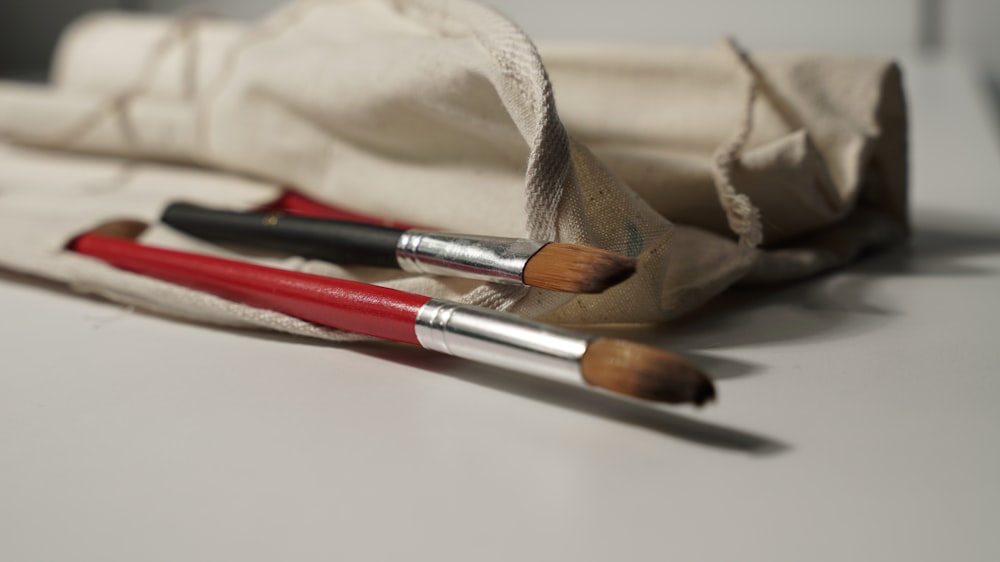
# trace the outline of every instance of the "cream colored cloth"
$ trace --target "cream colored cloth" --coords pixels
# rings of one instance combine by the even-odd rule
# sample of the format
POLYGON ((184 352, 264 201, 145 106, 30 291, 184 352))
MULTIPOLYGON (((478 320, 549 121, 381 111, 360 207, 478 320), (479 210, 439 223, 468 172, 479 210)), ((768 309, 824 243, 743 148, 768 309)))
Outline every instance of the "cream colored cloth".
MULTIPOLYGON (((60 250, 71 236, 95 224, 126 217, 153 222, 165 203, 175 198, 234 208, 249 208, 275 196, 282 185, 359 212, 458 231, 590 244, 640 257, 640 270, 633 279, 600 295, 582 296, 332 266, 292 258, 268 263, 370 281, 567 323, 660 321, 693 309, 735 282, 793 280, 845 263, 863 249, 899 238, 906 230, 906 118, 899 71, 890 61, 802 54, 747 55, 731 44, 703 50, 587 45, 536 47, 514 24, 484 6, 460 0, 330 0, 296 2, 253 24, 200 19, 108 14, 89 16, 69 28, 60 44, 51 87, 0 84, 0 135, 30 148, 9 146, 0 151, 0 264, 64 281, 112 299, 194 319, 230 325, 252 325, 333 338, 341 336, 271 312, 259 311, 119 271, 60 250), (107 155, 103 157, 66 156, 65 151, 107 155)), ((157 226, 146 235, 146 242, 225 253, 157 226)))

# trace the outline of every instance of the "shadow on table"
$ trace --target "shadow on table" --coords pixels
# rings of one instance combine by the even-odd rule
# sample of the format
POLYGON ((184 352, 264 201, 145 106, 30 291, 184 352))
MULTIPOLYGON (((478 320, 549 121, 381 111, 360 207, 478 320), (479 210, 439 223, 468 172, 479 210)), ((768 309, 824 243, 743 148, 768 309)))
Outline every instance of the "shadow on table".
POLYGON ((533 376, 485 365, 479 365, 470 370, 468 362, 457 358, 409 348, 370 345, 357 347, 358 351, 382 359, 406 365, 436 374, 440 374, 496 390, 642 428, 673 437, 712 447, 758 455, 769 455, 786 451, 788 446, 768 437, 695 419, 650 403, 586 387, 575 387, 533 376))
POLYGON ((873 254, 838 272, 795 283, 776 286, 737 287, 730 290, 700 309, 682 318, 651 329, 604 329, 601 334, 627 337, 680 352, 704 368, 725 378, 761 373, 761 365, 738 365, 712 356, 712 348, 733 348, 771 343, 854 338, 890 324, 904 311, 892 309, 881 285, 887 278, 913 276, 957 277, 975 275, 998 275, 1000 271, 976 264, 976 258, 1000 254, 1000 224, 986 218, 940 211, 916 212, 914 233, 905 244, 873 254))

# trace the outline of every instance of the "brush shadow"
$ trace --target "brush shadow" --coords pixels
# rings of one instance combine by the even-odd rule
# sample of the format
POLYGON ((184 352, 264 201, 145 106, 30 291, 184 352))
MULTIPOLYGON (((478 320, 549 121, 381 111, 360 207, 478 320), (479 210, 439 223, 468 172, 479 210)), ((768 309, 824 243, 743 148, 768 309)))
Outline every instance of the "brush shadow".
POLYGON ((695 419, 663 408, 657 405, 595 389, 571 386, 533 376, 477 363, 475 370, 469 368, 469 361, 416 349, 375 345, 352 346, 355 351, 380 359, 402 364, 438 375, 444 375, 476 385, 617 422, 649 430, 659 434, 688 441, 700 445, 761 456, 778 454, 790 450, 790 446, 769 437, 695 419))
MULTIPOLYGON (((376 340, 339 343, 275 332, 200 324, 206 329, 219 330, 247 337, 290 344, 343 349, 393 363, 400 364, 433 374, 446 376, 479 386, 559 407, 649 430, 662 435, 680 439, 701 445, 759 456, 779 454, 792 449, 789 445, 769 437, 742 430, 702 421, 667 410, 655 404, 589 387, 577 387, 518 372, 478 363, 408 345, 376 340)), ((756 365, 700 353, 685 353, 686 357, 707 372, 716 381, 743 376, 757 369, 756 365)), ((185 321, 161 315, 167 321, 185 321)))
MULTIPOLYGON (((534 376, 438 353, 411 346, 382 341, 360 341, 340 343, 272 332, 204 325, 209 328, 269 341, 317 347, 335 347, 393 363, 401 364, 433 374, 446 376, 479 386, 645 429, 664 435, 702 445, 761 456, 786 452, 790 446, 772 438, 746 431, 706 422, 666 410, 659 405, 589 387, 576 387, 534 376)), ((744 376, 758 369, 757 365, 701 353, 685 353, 686 357, 708 373, 715 381, 744 376)), ((165 316, 166 320, 178 321, 165 316)))

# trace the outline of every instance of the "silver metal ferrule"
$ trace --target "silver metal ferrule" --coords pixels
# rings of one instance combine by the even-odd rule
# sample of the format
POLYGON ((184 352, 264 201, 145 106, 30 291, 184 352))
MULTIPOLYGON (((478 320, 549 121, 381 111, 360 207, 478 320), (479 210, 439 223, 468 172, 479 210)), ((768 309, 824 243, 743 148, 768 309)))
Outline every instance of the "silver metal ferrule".
POLYGON ((444 233, 409 230, 401 235, 397 244, 396 257, 401 269, 415 273, 457 276, 518 284, 522 283, 523 270, 529 259, 548 242, 511 238, 458 235, 444 233))
POLYGON ((416 335, 422 347, 452 355, 577 385, 583 385, 579 364, 591 337, 567 330, 479 307, 432 299, 422 306, 416 318, 416 335))

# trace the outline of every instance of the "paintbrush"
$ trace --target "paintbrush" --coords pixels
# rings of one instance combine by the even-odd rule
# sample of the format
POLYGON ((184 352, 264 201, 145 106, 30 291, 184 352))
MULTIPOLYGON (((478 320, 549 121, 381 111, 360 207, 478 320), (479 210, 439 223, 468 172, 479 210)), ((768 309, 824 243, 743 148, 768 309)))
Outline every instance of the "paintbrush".
POLYGON ((674 353, 623 340, 595 337, 484 308, 450 302, 373 285, 138 244, 134 241, 88 232, 70 243, 71 250, 103 260, 115 267, 203 291, 250 306, 281 312, 316 324, 418 346, 468 359, 576 385, 584 384, 636 398, 662 402, 703 404, 715 397, 714 385, 702 372, 674 353))
POLYGON ((205 240, 278 251, 344 265, 358 265, 401 269, 408 272, 470 278, 518 284, 573 293, 599 293, 631 276, 635 270, 635 259, 601 249, 580 245, 519 239, 455 234, 371 224, 327 218, 288 215, 278 211, 240 212, 207 208, 185 203, 175 203, 168 206, 161 216, 163 222, 181 231, 205 240))
POLYGON ((389 220, 384 218, 353 212, 343 208, 314 200, 292 189, 286 189, 278 199, 257 209, 263 211, 275 211, 300 216, 306 216, 335 219, 353 222, 395 227, 405 230, 421 228, 425 230, 432 230, 418 225, 389 220))

